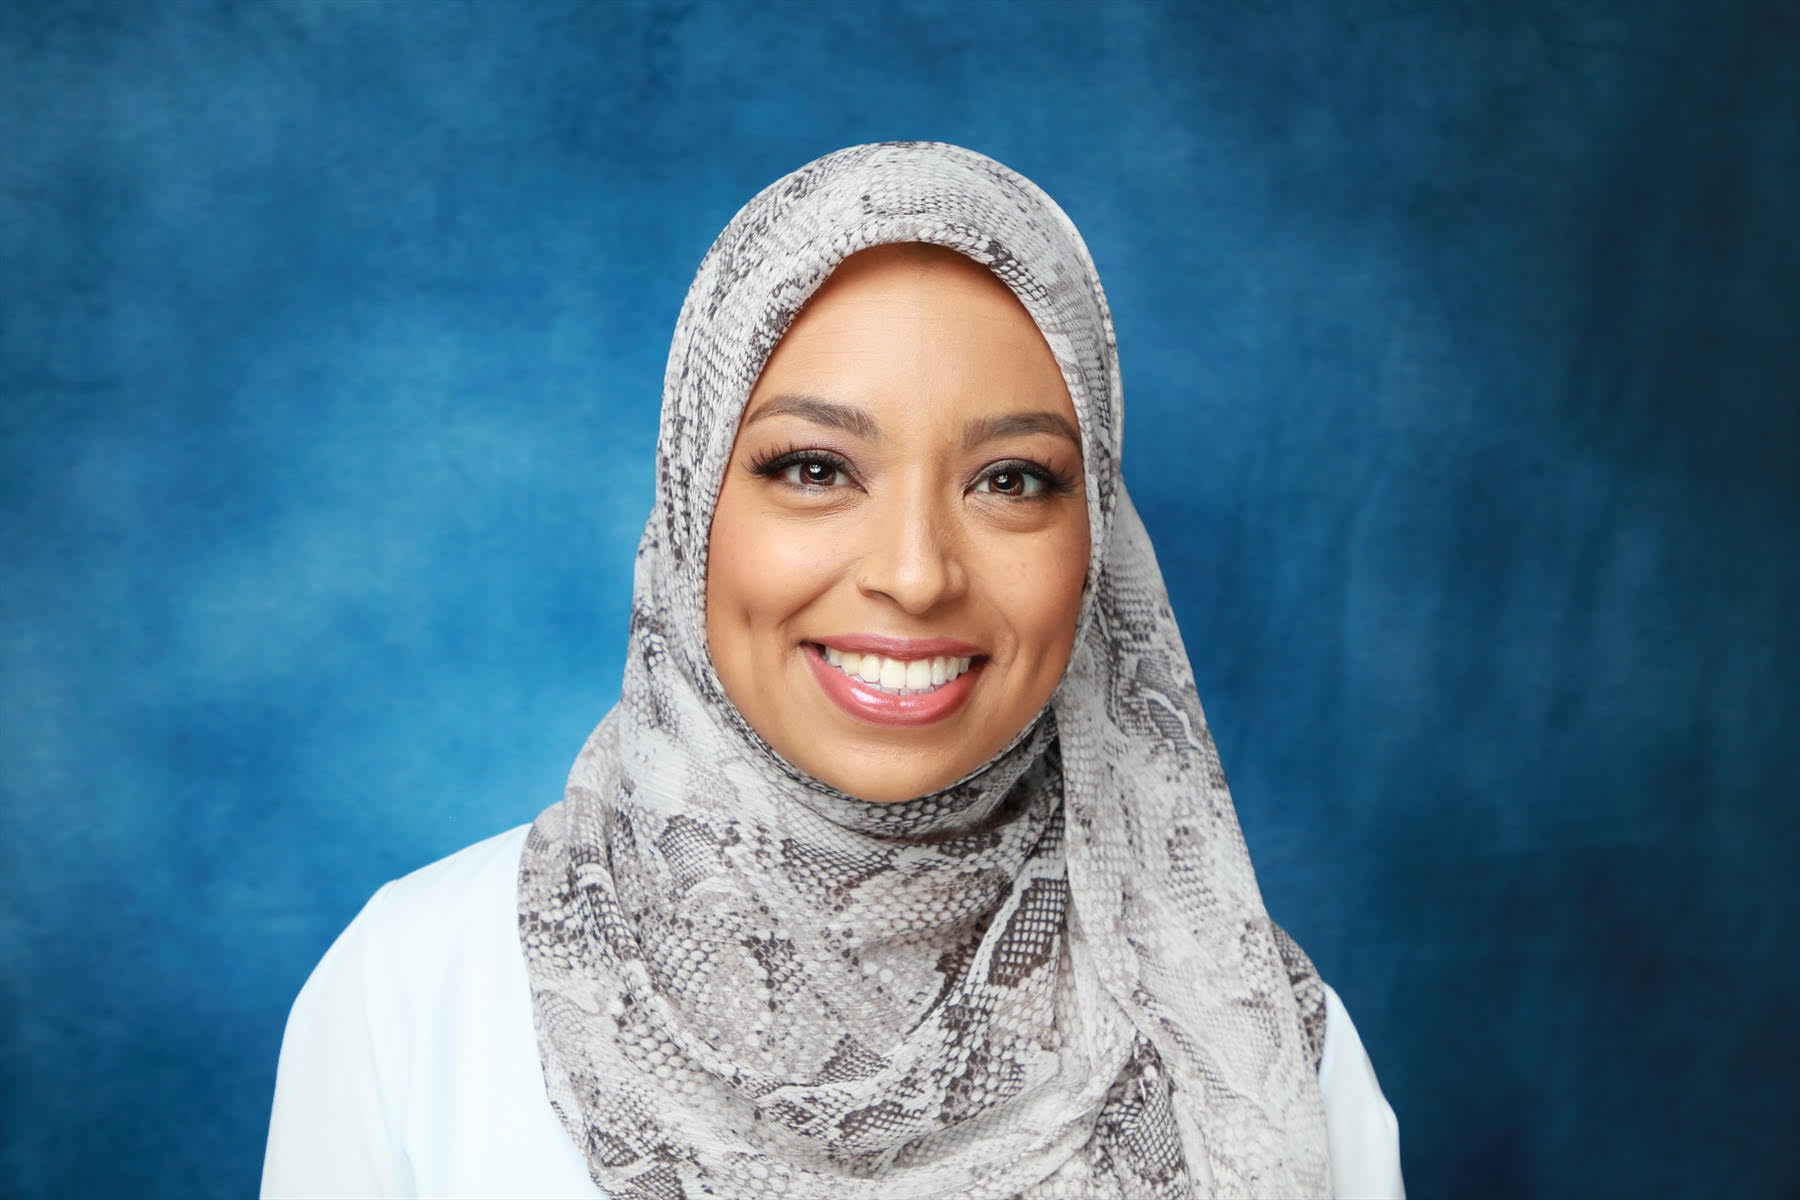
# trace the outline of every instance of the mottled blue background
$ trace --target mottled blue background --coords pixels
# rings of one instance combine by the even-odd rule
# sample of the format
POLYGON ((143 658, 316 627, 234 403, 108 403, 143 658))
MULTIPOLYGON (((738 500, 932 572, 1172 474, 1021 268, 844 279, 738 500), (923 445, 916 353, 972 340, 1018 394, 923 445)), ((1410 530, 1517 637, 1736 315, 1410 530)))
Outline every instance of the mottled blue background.
POLYGON ((254 1189, 285 1008, 327 943, 381 881, 536 814, 618 689, 633 543, 646 511, 661 368, 679 300, 708 241, 755 189, 825 150, 878 137, 947 138, 993 154, 1042 182, 1086 232, 1116 305, 1129 396, 1127 475, 1159 549, 1269 902, 1347 999, 1398 1115, 1414 1195, 1793 1195, 1800 1186, 1795 726, 1800 697, 1800 11, 1787 2, 893 4, 0 2, 0 965, 0 1193, 228 1197, 254 1189))

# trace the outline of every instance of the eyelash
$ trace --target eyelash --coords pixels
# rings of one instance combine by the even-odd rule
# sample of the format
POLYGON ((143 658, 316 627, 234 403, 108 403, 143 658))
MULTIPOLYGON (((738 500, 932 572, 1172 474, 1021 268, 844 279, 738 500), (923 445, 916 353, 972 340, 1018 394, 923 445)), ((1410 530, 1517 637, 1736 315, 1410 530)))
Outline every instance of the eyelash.
MULTIPOLYGON (((840 456, 826 450, 790 448, 780 451, 766 452, 753 458, 749 465, 751 472, 759 477, 773 478, 793 467, 814 464, 823 465, 840 474, 847 476, 851 474, 848 462, 840 456)), ((790 485, 813 490, 826 486, 794 481, 790 485)))
POLYGON ((1027 500, 1066 495, 1073 491, 1075 484, 1073 478, 1054 471, 1040 464, 1026 460, 1014 459, 994 464, 981 472, 977 480, 991 482, 997 476, 1011 474, 1021 475, 1040 484, 1042 489, 1036 494, 1023 494, 1009 498, 1027 500))
MULTIPOLYGON (((763 452, 753 457, 748 466, 752 473, 761 478, 776 478, 792 468, 816 464, 827 468, 840 475, 854 477, 849 464, 843 457, 829 451, 789 447, 783 450, 763 452)), ((1015 474, 1037 481, 1041 486, 1040 492, 1011 496, 1006 493, 990 493, 1017 500, 1033 500, 1070 494, 1076 486, 1073 478, 1031 461, 1012 459, 993 464, 982 470, 976 482, 990 482, 997 476, 1015 474)), ((833 485, 813 484, 795 480, 788 485, 811 491, 824 490, 833 485)))

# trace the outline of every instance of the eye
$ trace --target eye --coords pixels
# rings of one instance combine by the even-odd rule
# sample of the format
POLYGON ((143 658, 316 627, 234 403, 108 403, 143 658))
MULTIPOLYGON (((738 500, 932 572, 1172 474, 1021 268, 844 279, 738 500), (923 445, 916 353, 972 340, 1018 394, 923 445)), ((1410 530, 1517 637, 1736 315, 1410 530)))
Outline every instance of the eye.
POLYGON ((977 482, 973 490, 1015 498, 1032 498, 1042 494, 1049 482, 1042 471, 1019 463, 1005 463, 992 468, 983 474, 977 482))
POLYGON ((775 480, 802 491, 818 491, 852 485, 854 481, 848 462, 833 453, 815 449, 790 449, 757 457, 749 463, 749 469, 759 477, 775 480))
POLYGON ((834 461, 814 457, 792 461, 780 467, 778 474, 784 481, 798 486, 815 487, 829 487, 837 485, 843 472, 834 461))

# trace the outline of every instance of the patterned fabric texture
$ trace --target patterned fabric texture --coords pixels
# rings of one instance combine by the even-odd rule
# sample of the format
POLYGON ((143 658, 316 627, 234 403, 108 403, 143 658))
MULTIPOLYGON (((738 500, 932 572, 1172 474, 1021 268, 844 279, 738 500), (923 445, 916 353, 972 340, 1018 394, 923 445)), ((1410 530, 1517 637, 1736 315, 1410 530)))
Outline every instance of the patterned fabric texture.
POLYGON ((520 922, 548 1094, 602 1189, 617 1197, 1147 1197, 1330 1194, 1318 1060, 1324 995, 1309 962, 1266 915, 1152 549, 1119 477, 1122 400, 1111 317, 1087 248, 1063 212, 1030 181, 978 153, 935 143, 858 146, 823 157, 765 189, 735 217, 704 258, 678 321, 664 391, 655 506, 640 544, 623 697, 581 750, 563 799, 535 822, 520 869, 520 922), (887 806, 858 801, 804 775, 772 752, 726 698, 706 652, 703 605, 709 522, 744 405, 773 346, 834 267, 858 249, 899 241, 939 244, 985 265, 1020 297, 1059 362, 1080 422, 1093 547, 1073 661, 1047 709, 992 763, 939 794, 887 806))

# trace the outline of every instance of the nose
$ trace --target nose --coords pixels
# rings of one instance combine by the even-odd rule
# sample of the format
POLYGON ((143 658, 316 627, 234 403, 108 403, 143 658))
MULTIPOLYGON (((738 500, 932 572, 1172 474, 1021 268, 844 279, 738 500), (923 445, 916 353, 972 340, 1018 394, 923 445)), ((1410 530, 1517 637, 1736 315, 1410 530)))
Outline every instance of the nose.
POLYGON ((942 502, 929 498, 922 489, 900 489, 883 501, 866 528, 866 539, 854 573, 858 588, 865 594, 884 597, 910 615, 923 615, 965 593, 969 577, 964 563, 965 547, 955 518, 942 502))

